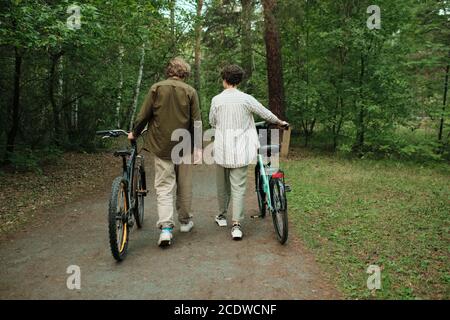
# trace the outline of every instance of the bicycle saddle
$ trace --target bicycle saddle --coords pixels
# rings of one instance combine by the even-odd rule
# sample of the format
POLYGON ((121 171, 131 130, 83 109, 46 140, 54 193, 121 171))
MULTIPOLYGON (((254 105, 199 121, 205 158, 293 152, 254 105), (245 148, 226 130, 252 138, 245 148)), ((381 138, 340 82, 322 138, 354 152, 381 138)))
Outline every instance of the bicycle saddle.
POLYGON ((131 155, 131 151, 127 150, 118 150, 120 151, 115 151, 114 154, 115 157, 124 156, 129 156, 131 155))
POLYGON ((279 154, 280 152, 280 145, 267 145, 265 146, 261 146, 258 151, 259 153, 260 154, 264 155, 279 154))

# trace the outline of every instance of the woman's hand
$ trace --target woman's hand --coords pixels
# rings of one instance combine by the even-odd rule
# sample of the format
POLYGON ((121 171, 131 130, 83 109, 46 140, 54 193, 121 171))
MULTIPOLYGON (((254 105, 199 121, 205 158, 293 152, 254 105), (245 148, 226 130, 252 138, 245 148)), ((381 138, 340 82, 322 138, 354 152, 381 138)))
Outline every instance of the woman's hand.
POLYGON ((278 125, 282 128, 284 129, 288 129, 290 125, 288 122, 284 121, 280 121, 278 125))
POLYGON ((133 133, 134 132, 130 132, 128 135, 128 139, 132 141, 135 140, 135 137, 133 133))

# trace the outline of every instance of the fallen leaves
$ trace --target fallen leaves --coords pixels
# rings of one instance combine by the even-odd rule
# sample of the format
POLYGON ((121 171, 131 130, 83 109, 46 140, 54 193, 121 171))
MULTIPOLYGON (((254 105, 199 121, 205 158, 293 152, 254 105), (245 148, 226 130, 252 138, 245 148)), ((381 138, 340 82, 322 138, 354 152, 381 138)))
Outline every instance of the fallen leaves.
POLYGON ((99 191, 108 189, 113 177, 120 172, 120 164, 112 155, 103 153, 90 154, 84 153, 66 153, 58 164, 49 165, 42 168, 42 174, 28 172, 22 173, 5 173, 0 181, 0 234, 11 232, 22 225, 35 215, 44 210, 75 200, 84 195, 88 195, 99 191))

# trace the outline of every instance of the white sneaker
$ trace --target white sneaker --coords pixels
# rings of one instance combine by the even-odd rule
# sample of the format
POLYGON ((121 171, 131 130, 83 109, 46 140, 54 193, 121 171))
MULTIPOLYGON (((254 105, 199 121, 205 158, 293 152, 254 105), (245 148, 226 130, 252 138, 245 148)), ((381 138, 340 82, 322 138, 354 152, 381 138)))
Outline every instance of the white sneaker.
POLYGON ((232 229, 231 233, 233 240, 241 240, 243 236, 243 231, 242 233, 241 226, 239 225, 234 225, 232 229))
POLYGON ((194 226, 194 222, 191 220, 192 221, 188 221, 190 222, 186 224, 181 224, 180 228, 180 232, 185 233, 187 233, 191 231, 194 226))
POLYGON ((162 229, 159 239, 158 244, 161 247, 165 247, 170 246, 173 238, 172 229, 170 228, 166 228, 162 229))
POLYGON ((225 216, 221 215, 217 216, 216 216, 215 220, 219 227, 227 227, 227 221, 225 216))

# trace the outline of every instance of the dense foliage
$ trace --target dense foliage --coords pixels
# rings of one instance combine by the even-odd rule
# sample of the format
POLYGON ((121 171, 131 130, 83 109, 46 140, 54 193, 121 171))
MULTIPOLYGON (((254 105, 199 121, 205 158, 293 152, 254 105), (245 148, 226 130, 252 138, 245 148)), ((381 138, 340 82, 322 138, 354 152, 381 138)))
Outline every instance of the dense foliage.
POLYGON ((242 88, 269 106, 267 71, 271 65, 267 65, 267 31, 280 32, 281 56, 268 61, 282 61, 282 74, 279 81, 284 89, 283 113, 301 135, 303 144, 365 156, 388 156, 427 160, 443 160, 449 157, 448 109, 445 105, 445 83, 450 57, 450 5, 445 1, 428 0, 376 1, 381 10, 381 29, 369 29, 367 25, 369 1, 295 0, 123 0, 119 1, 87 0, 75 2, 64 0, 0 0, 0 155, 3 163, 26 167, 65 150, 94 150, 94 130, 118 127, 128 129, 149 86, 164 77, 164 65, 170 57, 181 55, 192 63, 195 76, 188 81, 200 91, 202 111, 205 120, 208 113, 210 99, 221 90, 219 68, 228 63, 240 63, 248 73, 242 88), (70 28, 75 10, 68 10, 73 5, 80 6, 81 24, 79 28, 70 28), (265 25, 265 17, 274 17, 278 25, 265 25))

